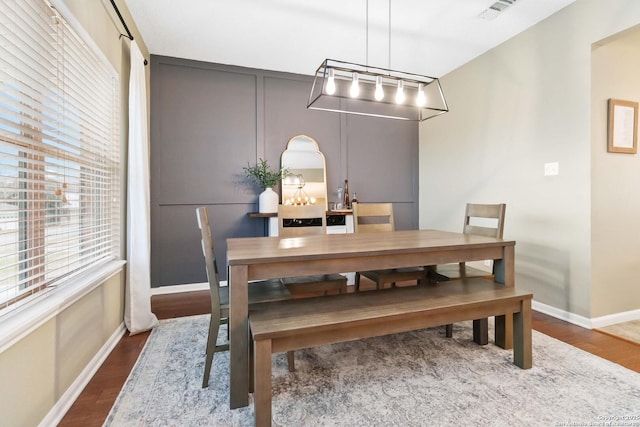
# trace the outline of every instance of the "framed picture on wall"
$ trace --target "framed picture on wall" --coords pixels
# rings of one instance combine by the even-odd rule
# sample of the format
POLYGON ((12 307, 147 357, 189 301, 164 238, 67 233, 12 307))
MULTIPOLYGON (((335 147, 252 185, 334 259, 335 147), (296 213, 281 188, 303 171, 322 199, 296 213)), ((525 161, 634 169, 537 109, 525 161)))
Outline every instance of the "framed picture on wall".
POLYGON ((608 99, 608 152, 623 153, 628 153, 633 154, 637 153, 638 104, 637 102, 613 99, 608 99))

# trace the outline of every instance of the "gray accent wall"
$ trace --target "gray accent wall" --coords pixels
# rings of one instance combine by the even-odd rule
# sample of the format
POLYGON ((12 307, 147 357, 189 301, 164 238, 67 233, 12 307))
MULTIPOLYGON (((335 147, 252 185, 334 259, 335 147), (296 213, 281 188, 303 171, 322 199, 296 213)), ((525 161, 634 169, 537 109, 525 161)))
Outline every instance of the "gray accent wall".
POLYGON ((152 55, 151 64, 151 275, 152 287, 207 282, 195 212, 196 207, 208 206, 221 280, 226 280, 226 238, 264 236, 264 220, 248 218, 248 213, 257 211, 257 191, 246 184, 242 168, 262 157, 275 167, 280 165, 280 157, 291 137, 302 133, 315 138, 326 158, 329 202, 336 201, 338 187, 348 178, 351 195, 355 190, 361 202, 394 202, 396 229, 414 229, 418 227, 418 123, 385 119, 351 116, 305 109, 313 77, 152 55))

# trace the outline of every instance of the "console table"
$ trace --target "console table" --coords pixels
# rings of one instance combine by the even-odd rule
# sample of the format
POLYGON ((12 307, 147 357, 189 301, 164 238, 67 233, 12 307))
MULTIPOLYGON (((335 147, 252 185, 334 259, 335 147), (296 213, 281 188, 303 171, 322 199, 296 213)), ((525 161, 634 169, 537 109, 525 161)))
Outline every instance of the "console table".
MULTIPOLYGON (((353 218, 351 211, 327 211, 327 234, 339 234, 354 233, 353 218)), ((269 237, 278 236, 278 232, 277 213, 262 213, 252 212, 247 214, 251 218, 261 218, 265 220, 265 236, 269 237)))

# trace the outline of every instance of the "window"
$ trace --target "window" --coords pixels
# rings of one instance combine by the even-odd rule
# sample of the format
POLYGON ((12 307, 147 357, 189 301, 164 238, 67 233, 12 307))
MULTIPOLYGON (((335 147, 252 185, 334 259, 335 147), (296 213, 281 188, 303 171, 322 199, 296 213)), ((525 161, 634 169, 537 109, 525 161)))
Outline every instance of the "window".
POLYGON ((0 313, 16 303, 63 284, 70 276, 113 259, 118 255, 120 234, 119 106, 119 83, 117 74, 111 66, 84 43, 47 0, 1 0, 0 7, 0 313))

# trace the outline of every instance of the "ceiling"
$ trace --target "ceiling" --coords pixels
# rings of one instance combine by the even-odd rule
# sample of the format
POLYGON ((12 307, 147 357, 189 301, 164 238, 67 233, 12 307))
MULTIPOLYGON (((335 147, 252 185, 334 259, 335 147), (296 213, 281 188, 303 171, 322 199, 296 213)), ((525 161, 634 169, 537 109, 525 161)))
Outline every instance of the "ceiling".
POLYGON ((497 0, 348 0, 125 0, 151 54, 256 68, 312 75, 323 60, 328 58, 437 77, 442 76, 565 7, 576 0, 516 0, 492 20, 483 19, 478 16, 497 0))

